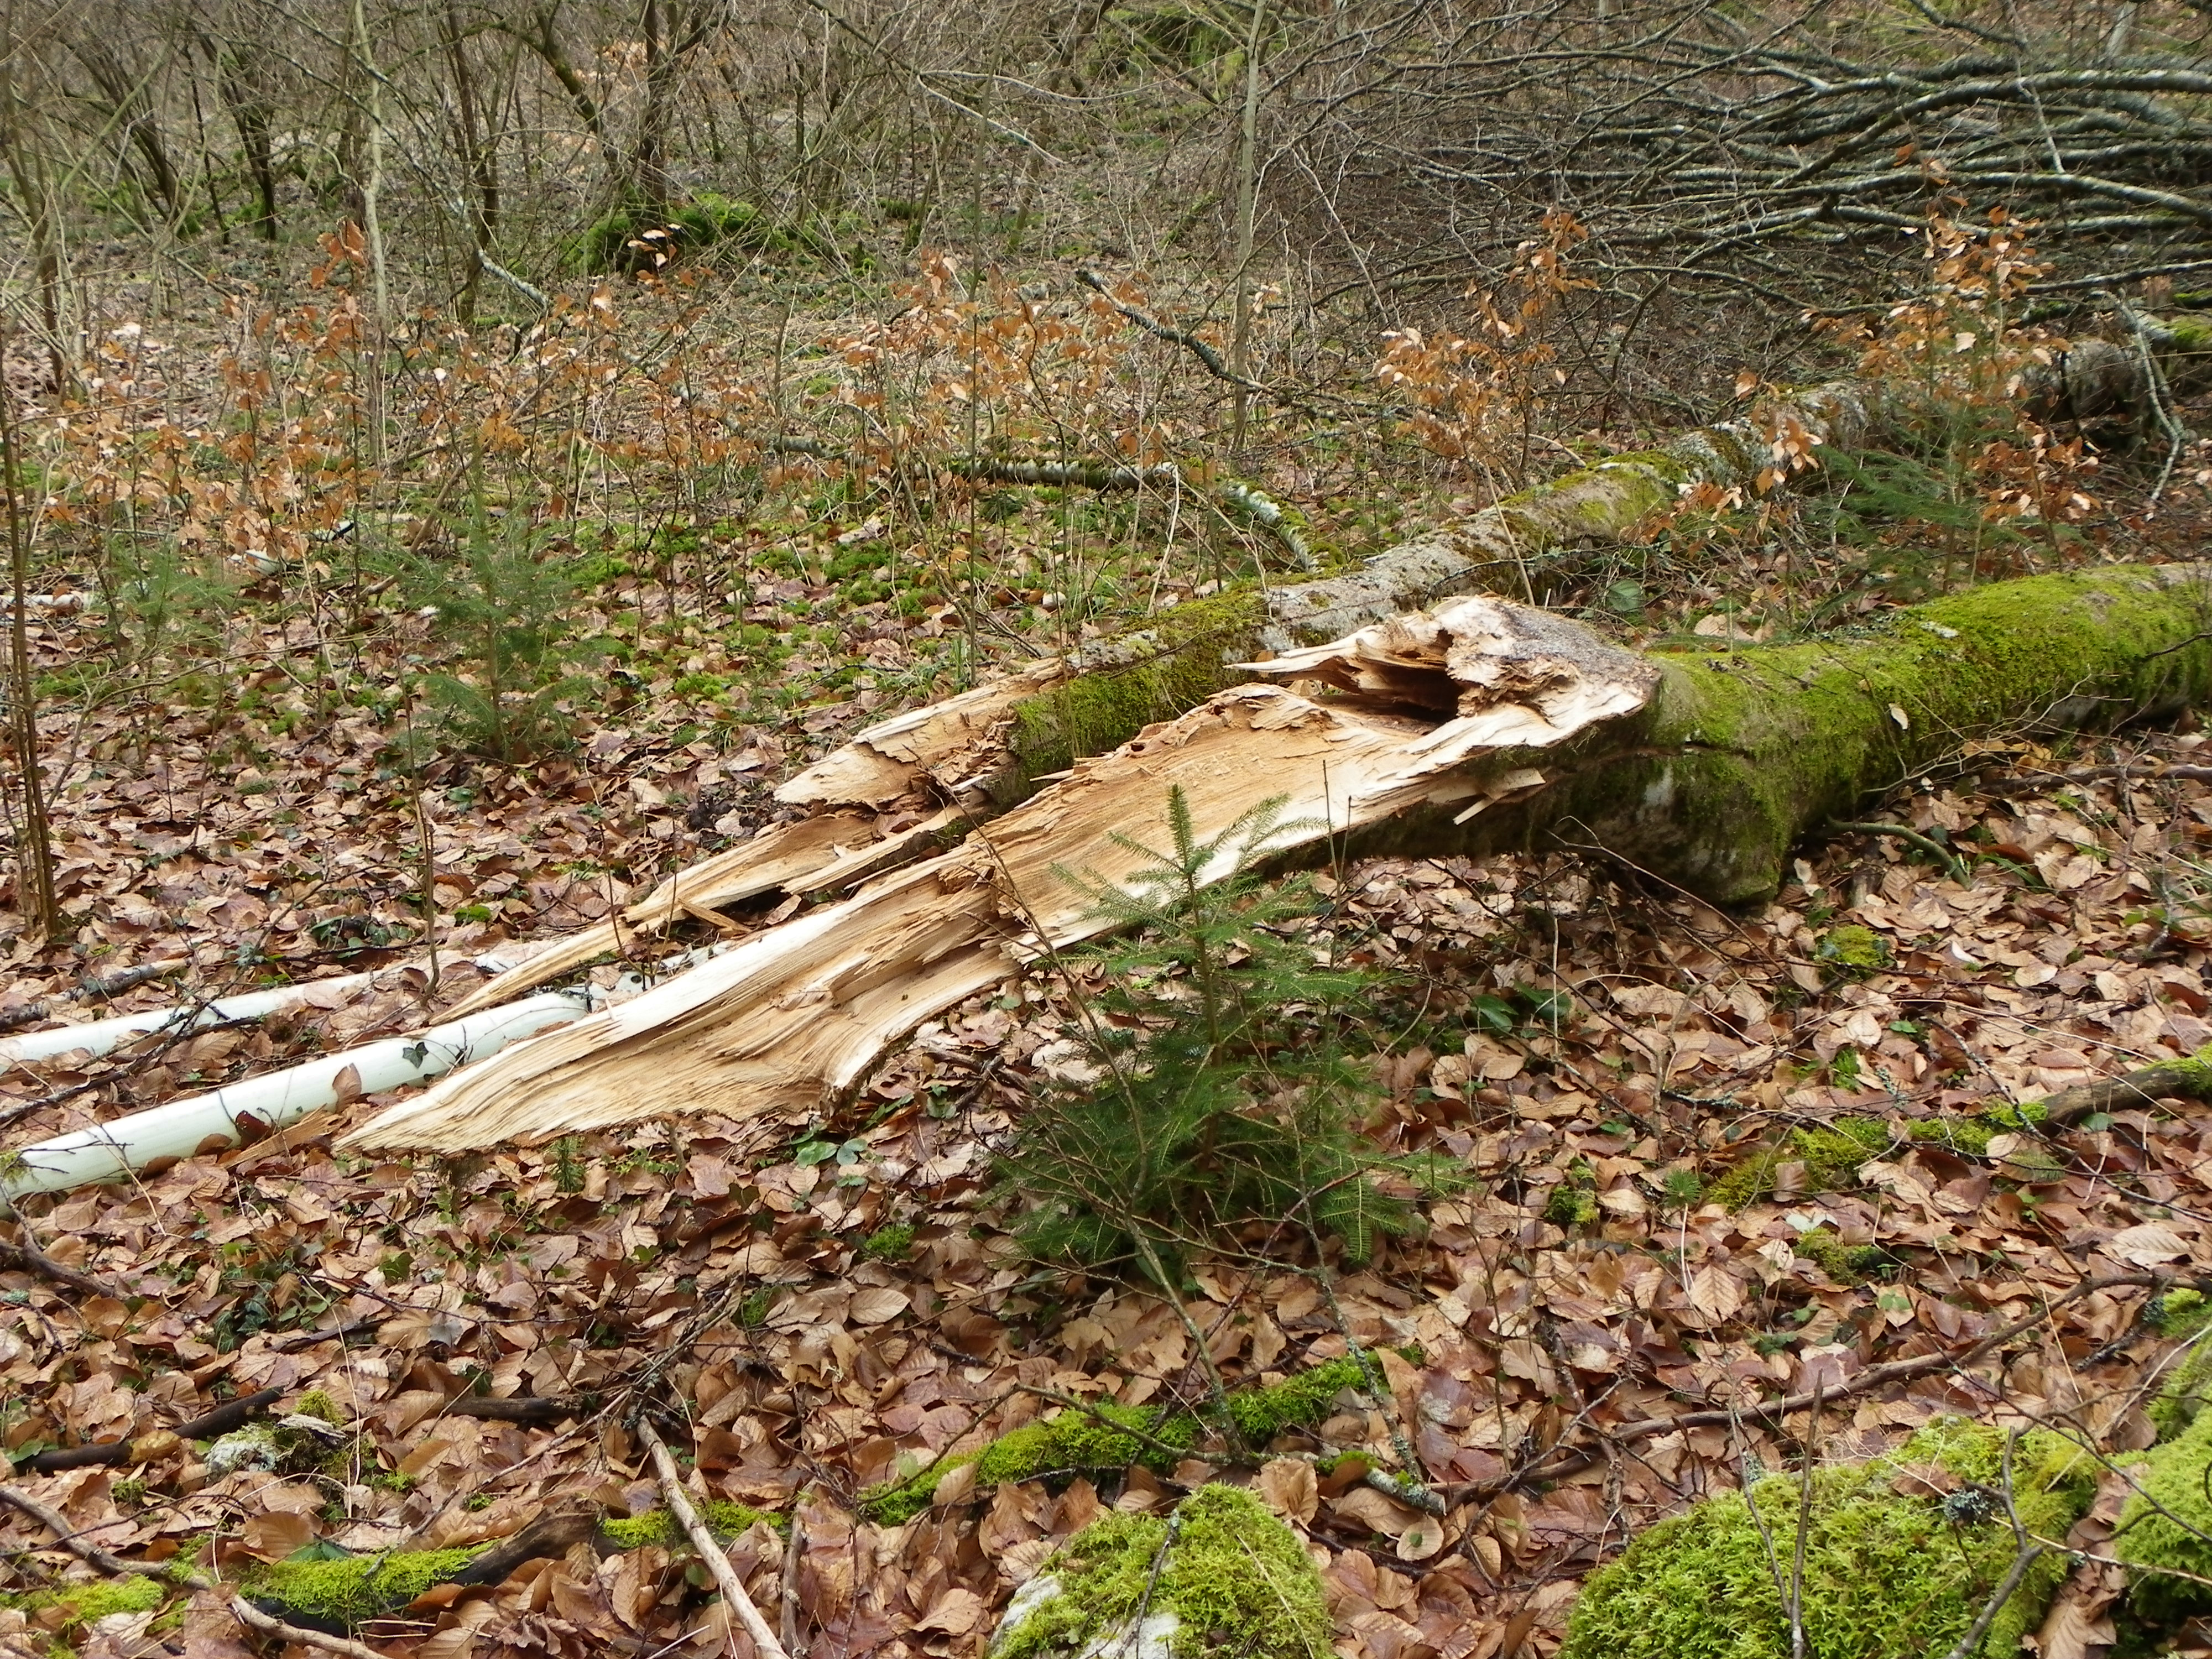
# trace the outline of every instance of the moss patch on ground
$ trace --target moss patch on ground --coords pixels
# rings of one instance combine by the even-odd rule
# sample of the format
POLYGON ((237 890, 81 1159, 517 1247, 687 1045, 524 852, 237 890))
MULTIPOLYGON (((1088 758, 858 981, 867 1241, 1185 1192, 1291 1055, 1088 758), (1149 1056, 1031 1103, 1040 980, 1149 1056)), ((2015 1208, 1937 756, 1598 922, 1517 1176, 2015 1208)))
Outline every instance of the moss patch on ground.
POLYGON ((1843 1189, 1854 1182, 1858 1169, 1889 1149, 1893 1139, 1887 1126, 1879 1119, 1855 1116, 1838 1118, 1829 1124, 1796 1128, 1781 1143, 1759 1147, 1712 1185, 1710 1198, 1734 1211, 1772 1194, 1777 1169, 1786 1163, 1801 1162, 1804 1166, 1803 1190, 1811 1193, 1843 1189))
MULTIPOLYGON (((990 1650, 992 1659, 1033 1659, 1116 1650, 1115 1635, 1140 1619, 1146 1633, 1158 1632, 1178 1659, 1220 1651, 1247 1659, 1327 1659, 1332 1650, 1332 1630, 1321 1578, 1295 1534, 1245 1490, 1216 1485, 1201 1487, 1170 1516, 1114 1513, 1100 1517, 1049 1559, 1024 1589, 990 1650)), ((1129 1651, 1153 1651, 1149 1644, 1131 1643, 1129 1651)))
MULTIPOLYGON (((1058 1474, 1107 1474, 1140 1465, 1164 1474, 1201 1439, 1206 1427, 1197 1416, 1153 1407, 1125 1407, 1107 1403, 1085 1409, 1064 1409, 1002 1436, 978 1450, 949 1455, 918 1472, 862 1495, 860 1507, 869 1518, 886 1526, 902 1523, 929 1506, 940 1483, 955 1470, 973 1464, 977 1488, 1058 1474)), ((1233 1391, 1224 1401, 1224 1410, 1246 1443, 1257 1449, 1290 1429, 1317 1425, 1331 1414, 1336 1397, 1346 1389, 1363 1389, 1374 1385, 1361 1358, 1348 1354, 1295 1375, 1280 1383, 1233 1391)))
POLYGON ((387 1553, 323 1559, 280 1561, 258 1566, 242 1581, 240 1589, 257 1605, 293 1623, 325 1631, 352 1631, 366 1621, 401 1608, 434 1585, 454 1577, 483 1551, 483 1546, 465 1548, 387 1553))
MULTIPOLYGON (((1990 1426, 1950 1419, 1930 1425, 1889 1456, 1814 1472, 1807 1532, 1802 1612, 1808 1648, 1824 1659, 1890 1659, 1898 1654, 1944 1654, 1966 1632, 2015 1560, 2015 1540, 1998 1492, 2005 1479, 2005 1435, 1990 1426), (1957 1490, 1941 1497, 1906 1471, 1936 1463, 1947 1471, 1957 1490)), ((1619 1559, 1591 1577, 1576 1606, 1559 1659, 1785 1659, 1790 1650, 1789 1618, 1752 1501, 1787 1571, 1800 1516, 1801 1479, 1792 1474, 1708 1499, 1641 1534, 1619 1559)), ((2013 1498, 2023 1525, 2040 1536, 2061 1538, 2093 1500, 2099 1465, 2070 1441, 2037 1431, 2014 1443, 2009 1464, 2013 1498)), ((2046 1552, 1997 1613, 1978 1651, 1988 1659, 2009 1659, 2038 1624, 2068 1566, 2062 1554, 2046 1552)))

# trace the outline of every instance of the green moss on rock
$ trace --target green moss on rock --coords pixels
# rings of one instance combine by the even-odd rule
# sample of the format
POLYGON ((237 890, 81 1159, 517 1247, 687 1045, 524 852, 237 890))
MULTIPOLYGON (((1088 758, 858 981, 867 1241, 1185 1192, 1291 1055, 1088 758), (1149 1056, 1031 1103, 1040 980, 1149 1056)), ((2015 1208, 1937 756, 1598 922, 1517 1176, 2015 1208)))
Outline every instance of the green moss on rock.
MULTIPOLYGON (((2114 1554, 2131 1568, 2130 1605, 2138 1616, 2153 1625, 2167 1626, 2212 1613, 2212 1586, 2168 1575, 2170 1571, 2212 1579, 2212 1413, 2197 1412, 2177 1437, 2153 1451, 2146 1462, 2130 1471, 2137 1488, 2124 1506, 2112 1547, 2114 1554)), ((2201 1344, 2191 1360, 2205 1351, 2201 1344)))
POLYGON ((333 1559, 285 1560, 258 1566, 241 1582, 241 1591, 258 1606, 310 1628, 354 1630, 364 1622, 401 1608, 436 1584, 454 1577, 483 1550, 478 1547, 361 1555, 333 1559))
MULTIPOLYGON (((1117 1634, 1133 1626, 1180 1659, 1226 1652, 1245 1659, 1328 1659, 1333 1634, 1322 1580, 1295 1534, 1245 1490, 1212 1484, 1182 1503, 1170 1517, 1114 1513, 1100 1517, 1049 1559, 1018 1595, 990 1650, 991 1659, 1044 1659, 1121 1650, 1117 1634)), ((1154 1650, 1149 1641, 1127 1642, 1129 1652, 1154 1650)))
MULTIPOLYGON (((1899 1654, 1944 1654, 1965 1634, 2015 1560, 2014 1536, 1996 1492, 2004 1479, 2004 1435, 1985 1425, 1949 1419, 1928 1426, 1891 1455, 1814 1472, 1807 1530, 1802 1613, 1808 1649, 1826 1659, 1890 1659, 1899 1654), (1945 1468, 1961 1489, 1945 1499, 1927 1492, 1924 1482, 1899 1480, 1907 1468, 1933 1463, 1945 1468)), ((1790 1650, 1789 1620, 1751 1502, 1786 1563, 1798 1526, 1801 1481, 1794 1474, 1758 1482, 1749 1501, 1742 1492, 1723 1492, 1643 1532, 1618 1560, 1591 1577, 1574 1609, 1559 1659, 1785 1659, 1790 1650)), ((2011 1492, 2023 1524, 2040 1536, 2062 1538, 2093 1499, 2098 1465, 2069 1441, 2039 1431, 2022 1437, 2012 1449, 2011 1492)), ((2038 1623, 2068 1568, 2063 1554, 2046 1553, 1998 1613, 1978 1650, 1986 1659, 2008 1659, 2038 1623)))

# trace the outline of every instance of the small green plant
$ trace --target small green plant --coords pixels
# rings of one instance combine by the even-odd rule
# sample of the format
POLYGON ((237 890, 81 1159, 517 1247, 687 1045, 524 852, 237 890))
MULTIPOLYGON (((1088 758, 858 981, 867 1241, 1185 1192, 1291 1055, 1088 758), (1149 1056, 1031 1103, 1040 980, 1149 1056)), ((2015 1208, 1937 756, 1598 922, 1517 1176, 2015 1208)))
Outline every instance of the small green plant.
POLYGON ((437 724, 448 738, 467 750, 506 764, 568 746, 571 726, 563 703, 586 692, 590 684, 578 671, 605 652, 601 643, 572 638, 567 611, 576 594, 572 580, 557 562, 542 557, 526 537, 495 531, 479 517, 456 556, 416 562, 412 570, 413 598, 432 612, 432 635, 446 651, 448 668, 425 675, 422 684, 437 724))
POLYGON ((1352 1128, 1379 1092, 1371 1072, 1348 1054, 1343 1036, 1370 1008, 1382 976, 1323 962, 1295 926, 1313 907, 1303 880, 1264 890, 1251 866, 1285 825, 1279 799, 1252 809, 1210 839, 1201 839, 1181 789, 1168 794, 1169 847, 1164 852, 1117 834, 1115 843, 1145 860, 1129 888, 1062 870, 1091 899, 1097 915, 1132 932, 1094 953, 1108 988, 1084 1007, 1077 1033, 1097 1075, 1085 1084, 1049 1085, 999 1168, 998 1198, 1021 1206, 1012 1223, 1018 1243, 1036 1258, 1095 1266, 1127 1263, 1170 1291, 1188 1249, 1251 1223, 1285 1220, 1341 1241, 1349 1259, 1366 1260, 1379 1236, 1409 1230, 1413 1208, 1376 1182, 1387 1169, 1421 1179, 1432 1172, 1374 1152, 1352 1128))

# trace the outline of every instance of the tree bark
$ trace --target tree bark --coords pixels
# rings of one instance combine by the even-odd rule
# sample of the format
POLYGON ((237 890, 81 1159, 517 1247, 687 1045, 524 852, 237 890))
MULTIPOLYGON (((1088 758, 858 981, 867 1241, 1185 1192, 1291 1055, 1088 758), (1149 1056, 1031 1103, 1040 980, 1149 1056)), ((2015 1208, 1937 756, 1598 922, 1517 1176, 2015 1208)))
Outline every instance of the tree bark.
POLYGON ((1255 666, 1340 690, 1320 699, 1259 684, 1237 686, 1074 769, 949 852, 879 879, 850 899, 799 915, 631 1002, 520 1043, 369 1121, 343 1145, 459 1151, 636 1121, 677 1109, 739 1118, 820 1104, 857 1083, 888 1048, 926 1019, 1108 926, 1085 896, 1085 883, 1124 878, 1143 860, 1120 838, 1159 822, 1169 787, 1183 789, 1202 840, 1271 800, 1281 810, 1263 850, 1275 861, 1390 851, 1425 855, 1565 845, 1622 859, 1721 905, 1771 894, 1795 838, 1929 767, 1965 739, 1991 730, 2113 725, 2184 708, 2212 687, 2212 567, 2115 567, 1994 586, 1896 613, 1856 638, 1695 654, 1629 653, 1556 614, 1484 597, 1462 599, 1255 666))

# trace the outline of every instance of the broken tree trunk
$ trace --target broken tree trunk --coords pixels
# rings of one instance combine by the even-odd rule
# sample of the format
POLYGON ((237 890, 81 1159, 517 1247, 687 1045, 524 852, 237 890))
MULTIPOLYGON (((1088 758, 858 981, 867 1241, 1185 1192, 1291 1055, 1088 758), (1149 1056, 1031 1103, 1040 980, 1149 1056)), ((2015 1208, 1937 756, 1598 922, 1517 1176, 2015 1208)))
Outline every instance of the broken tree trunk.
POLYGON ((1464 599, 1258 666, 1342 689, 1316 698, 1256 684, 1233 688, 1072 772, 947 854, 883 877, 849 899, 786 921, 630 1003, 522 1043, 381 1114, 347 1138, 349 1146, 460 1150, 697 1110, 733 1117, 817 1106, 860 1080, 888 1048, 924 1020, 1106 926, 1084 895, 1084 879, 1124 880, 1143 860, 1115 837, 1159 822, 1169 787, 1184 789, 1200 837, 1212 838, 1261 801, 1282 799, 1281 824, 1266 850, 1284 860, 1313 850, 1480 853, 1532 845, 1577 845, 1622 858, 1721 904, 1774 891, 1794 838, 1926 768, 1971 735, 2035 726, 2112 725, 2184 707, 2212 685, 2212 571, 2194 567, 2118 567, 1996 586, 1901 612, 1851 638, 1698 655, 1635 654, 1554 614, 1486 598, 1464 599))

